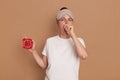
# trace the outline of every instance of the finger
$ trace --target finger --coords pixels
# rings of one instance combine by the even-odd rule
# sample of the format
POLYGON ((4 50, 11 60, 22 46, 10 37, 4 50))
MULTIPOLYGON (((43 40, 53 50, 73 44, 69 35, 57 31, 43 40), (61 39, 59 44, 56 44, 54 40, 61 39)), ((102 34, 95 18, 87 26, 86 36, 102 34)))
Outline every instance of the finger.
POLYGON ((71 29, 70 25, 68 28, 67 26, 67 31, 70 31, 71 29))
POLYGON ((31 38, 30 37, 31 43, 30 41, 31 49, 34 49, 35 45, 35 41, 31 38))
POLYGON ((65 24, 64 28, 66 32, 67 30, 68 29, 66 25, 65 24))
POLYGON ((70 27, 67 23, 67 30, 71 29, 70 28, 70 27))
POLYGON ((32 40, 33 41, 33 45, 32 49, 36 48, 35 47, 35 42, 36 41, 32 40))
POLYGON ((70 26, 70 30, 73 30, 73 26, 70 26))

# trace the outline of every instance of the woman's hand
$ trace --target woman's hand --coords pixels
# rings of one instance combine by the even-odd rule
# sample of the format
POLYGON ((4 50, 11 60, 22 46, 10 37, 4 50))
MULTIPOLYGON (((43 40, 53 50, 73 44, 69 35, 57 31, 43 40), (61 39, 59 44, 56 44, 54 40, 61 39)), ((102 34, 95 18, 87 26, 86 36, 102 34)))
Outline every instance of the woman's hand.
POLYGON ((68 34, 66 35, 72 36, 74 33, 73 28, 74 27, 67 24, 65 24, 64 28, 66 33, 68 34))
POLYGON ((35 50, 35 42, 36 41, 32 40, 33 41, 33 45, 31 49, 28 49, 28 52, 29 50, 32 54, 35 50))

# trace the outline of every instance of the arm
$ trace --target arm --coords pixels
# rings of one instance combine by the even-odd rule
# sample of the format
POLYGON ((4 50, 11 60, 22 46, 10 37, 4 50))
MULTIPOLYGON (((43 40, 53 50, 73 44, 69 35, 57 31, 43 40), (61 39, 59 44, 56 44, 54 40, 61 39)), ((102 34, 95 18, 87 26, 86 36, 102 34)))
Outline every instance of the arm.
POLYGON ((32 54, 35 60, 39 66, 43 69, 45 69, 47 66, 47 57, 43 55, 41 56, 40 57, 38 53, 35 49, 35 42, 33 40, 33 45, 32 49, 29 49, 29 50, 32 54))
POLYGON ((43 55, 41 56, 40 57, 36 50, 35 50, 31 52, 33 53, 32 54, 34 58, 37 63, 42 69, 46 69, 47 65, 47 57, 43 55))
POLYGON ((73 40, 76 52, 79 57, 84 60, 85 59, 88 57, 87 53, 85 49, 81 43, 80 43, 75 34, 73 30, 73 26, 66 25, 65 27, 64 27, 68 35, 71 36, 72 40, 73 40))
POLYGON ((77 53, 77 54, 80 58, 84 60, 85 59, 88 57, 87 53, 85 49, 78 39, 77 38, 75 34, 73 33, 72 32, 71 36, 74 43, 75 49, 77 53))

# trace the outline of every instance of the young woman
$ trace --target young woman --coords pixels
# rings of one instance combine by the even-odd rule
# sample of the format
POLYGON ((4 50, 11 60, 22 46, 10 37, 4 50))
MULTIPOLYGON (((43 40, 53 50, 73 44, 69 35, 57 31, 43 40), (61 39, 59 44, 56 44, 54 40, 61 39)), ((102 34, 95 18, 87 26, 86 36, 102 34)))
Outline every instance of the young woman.
POLYGON ((74 18, 71 11, 68 8, 64 7, 59 10, 56 16, 56 20, 58 25, 58 35, 51 37, 46 40, 46 43, 42 53, 42 56, 39 56, 35 48, 35 43, 33 40, 34 45, 32 49, 29 49, 29 50, 33 55, 34 58, 39 65, 42 69, 46 69, 46 75, 45 80, 79 80, 78 78, 80 59, 86 59, 88 55, 87 54, 85 44, 83 39, 81 38, 77 38, 74 31, 74 26, 73 24, 74 18))

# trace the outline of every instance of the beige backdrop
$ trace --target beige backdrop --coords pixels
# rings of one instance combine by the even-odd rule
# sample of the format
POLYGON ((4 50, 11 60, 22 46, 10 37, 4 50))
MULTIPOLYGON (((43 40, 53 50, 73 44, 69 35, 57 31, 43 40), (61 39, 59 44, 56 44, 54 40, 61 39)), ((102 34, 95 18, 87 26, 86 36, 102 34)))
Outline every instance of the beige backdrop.
POLYGON ((81 61, 80 76, 80 80, 120 80, 120 46, 119 48, 120 42, 120 35, 119 37, 120 31, 120 23, 119 25, 120 19, 120 1, 118 0, 0 0, 0 80, 44 80, 45 74, 45 70, 42 70, 37 64, 33 58, 32 54, 25 50, 21 48, 21 41, 22 37, 27 36, 33 38, 36 42, 36 48, 39 53, 42 51, 46 38, 53 36, 57 34, 57 27, 56 23, 55 18, 56 13, 61 7, 66 6, 74 13, 75 19, 75 23, 74 23, 76 35, 84 38, 87 46, 87 51, 89 55, 88 59, 85 61, 81 61))

